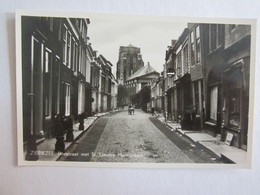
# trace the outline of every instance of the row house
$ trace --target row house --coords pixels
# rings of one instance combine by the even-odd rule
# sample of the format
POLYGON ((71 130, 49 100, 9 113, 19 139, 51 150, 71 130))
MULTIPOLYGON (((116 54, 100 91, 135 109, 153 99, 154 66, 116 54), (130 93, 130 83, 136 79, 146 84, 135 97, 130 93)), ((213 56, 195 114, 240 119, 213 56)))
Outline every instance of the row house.
POLYGON ((203 44, 205 55, 204 75, 205 89, 205 116, 204 129, 214 134, 220 134, 222 139, 224 140, 229 132, 233 137, 232 145, 240 148, 247 149, 248 119, 249 97, 249 88, 250 56, 251 29, 250 25, 225 24, 204 24, 204 39, 208 40, 207 44, 203 44))
POLYGON ((100 76, 100 97, 100 101, 99 105, 100 107, 99 111, 102 112, 106 112, 111 110, 111 96, 112 70, 112 66, 113 66, 110 61, 107 60, 103 55, 99 55, 97 59, 97 61, 101 69, 100 76))
POLYGON ((164 70, 164 78, 165 102, 164 106, 167 113, 167 117, 171 120, 176 121, 180 121, 180 118, 183 122, 183 125, 190 125, 190 120, 187 120, 194 116, 192 116, 194 108, 192 102, 192 88, 189 61, 190 63, 189 54, 190 50, 189 46, 189 35, 188 37, 189 32, 188 28, 185 28, 178 40, 173 40, 172 45, 168 47, 166 54, 164 70))
POLYGON ((36 143, 47 138, 58 136, 55 128, 56 115, 74 118, 73 122, 77 122, 80 116, 91 116, 93 112, 93 107, 99 112, 106 111, 111 109, 111 70, 112 64, 101 55, 97 57, 96 52, 91 48, 87 34, 90 21, 86 18, 66 18, 38 17, 22 16, 22 32, 21 36, 22 44, 22 74, 23 100, 23 133, 25 146, 30 150, 36 150, 36 143))
POLYGON ((219 135, 224 142, 228 133, 233 136, 232 145, 241 148, 247 149, 249 90, 250 45, 251 37, 250 25, 216 24, 203 24, 189 23, 178 40, 174 40, 166 52, 164 71, 164 82, 163 89, 165 97, 164 105, 168 119, 182 122, 182 128, 192 130, 203 130, 214 135, 219 135))
POLYGON ((89 19, 61 19, 61 31, 62 53, 62 68, 60 73, 61 75, 61 91, 60 98, 65 98, 64 102, 63 102, 60 110, 56 112, 61 114, 67 116, 73 115, 75 118, 80 114, 84 113, 88 116, 90 116, 91 99, 90 74, 90 61, 89 56, 87 52, 87 48, 88 40, 87 34, 89 19))
POLYGON ((152 108, 158 112, 162 112, 163 108, 163 78, 161 75, 159 78, 155 79, 154 78, 150 84, 151 90, 151 100, 148 105, 147 108, 151 109, 152 108))
POLYGON ((79 114, 84 113, 90 114, 91 97, 90 88, 90 63, 87 54, 86 47, 88 43, 87 31, 89 22, 89 19, 79 19, 39 17, 22 16, 22 68, 23 90, 23 122, 24 136, 25 144, 31 136, 37 139, 55 136, 54 119, 57 114, 65 116, 73 116, 75 119, 79 114))
MULTIPOLYGON (((194 123, 193 129, 199 130, 203 130, 204 108, 204 76, 203 72, 204 64, 204 58, 202 57, 204 54, 203 52, 202 41, 201 39, 204 38, 203 33, 204 33, 203 24, 197 24, 189 23, 188 25, 189 33, 190 57, 189 55, 190 63, 190 73, 191 77, 192 93, 192 102, 194 110, 194 115, 195 115, 192 119, 194 123)), ((204 40, 203 42, 204 44, 206 40, 204 40)))
POLYGON ((100 81, 102 72, 101 67, 97 60, 98 60, 97 51, 94 51, 91 45, 91 43, 89 43, 88 48, 89 55, 91 60, 91 82, 92 98, 91 111, 92 115, 93 115, 101 111, 100 107, 101 103, 101 98, 100 81))
POLYGON ((112 64, 101 55, 97 56, 97 51, 92 50, 91 44, 88 45, 88 50, 90 54, 91 62, 91 82, 92 96, 92 100, 91 111, 92 115, 96 114, 96 113, 109 111, 116 108, 117 104, 116 104, 114 99, 117 95, 117 89, 113 88, 117 87, 117 83, 112 73, 111 74, 112 64), (112 94, 112 89, 113 91, 113 97, 112 94))

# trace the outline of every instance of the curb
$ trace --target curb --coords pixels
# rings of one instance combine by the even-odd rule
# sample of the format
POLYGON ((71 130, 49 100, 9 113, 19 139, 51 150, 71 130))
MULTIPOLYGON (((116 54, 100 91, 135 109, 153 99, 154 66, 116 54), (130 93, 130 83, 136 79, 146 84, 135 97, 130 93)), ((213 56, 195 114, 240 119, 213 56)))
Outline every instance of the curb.
MULTIPOLYGON (((77 142, 80 138, 81 137, 83 137, 81 136, 89 130, 87 129, 90 129, 97 120, 102 117, 109 114, 117 112, 118 111, 111 112, 113 111, 109 112, 101 116, 96 116, 96 119, 85 129, 68 145, 65 149, 65 150, 70 149, 68 148, 72 146, 71 145, 77 142)), ((62 152, 57 158, 55 161, 56 161, 62 156, 64 152, 62 152)))
POLYGON ((159 121, 167 126, 172 130, 173 129, 172 133, 173 132, 175 131, 177 132, 194 143, 196 146, 197 147, 200 149, 202 149, 208 152, 213 156, 220 160, 220 159, 225 162, 228 163, 234 163, 229 160, 222 157, 222 155, 220 156, 218 156, 215 152, 201 144, 200 142, 196 141, 195 141, 188 136, 184 133, 182 132, 177 128, 175 129, 173 128, 166 122, 159 120, 158 117, 156 117, 159 121))
POLYGON ((198 141, 195 141, 185 134, 181 132, 177 129, 174 131, 178 131, 178 133, 182 134, 184 137, 192 141, 196 146, 198 148, 208 152, 209 153, 217 159, 220 160, 225 163, 230 163, 232 162, 225 160, 227 159, 222 158, 222 154, 221 156, 218 155, 213 151, 202 144, 198 141))
MULTIPOLYGON (((87 129, 90 129, 92 127, 96 120, 100 118, 101 117, 98 117, 85 129, 75 138, 74 139, 65 149, 65 150, 70 149, 68 148, 72 146, 71 145, 77 142, 80 138, 81 137, 83 137, 81 136, 89 130, 87 129)), ((59 152, 61 153, 57 158, 55 161, 56 161, 66 152, 61 152, 63 153, 59 152)))

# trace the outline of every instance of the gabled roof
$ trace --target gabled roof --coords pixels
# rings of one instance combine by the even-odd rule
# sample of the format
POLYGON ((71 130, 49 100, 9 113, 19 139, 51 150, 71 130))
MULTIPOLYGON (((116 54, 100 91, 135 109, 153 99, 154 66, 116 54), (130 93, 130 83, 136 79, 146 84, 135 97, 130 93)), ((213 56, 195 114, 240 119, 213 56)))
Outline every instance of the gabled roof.
POLYGON ((148 65, 147 65, 143 67, 142 67, 138 70, 132 75, 127 79, 127 81, 132 80, 132 79, 140 77, 151 73, 154 72, 160 74, 151 66, 150 66, 149 62, 148 65))

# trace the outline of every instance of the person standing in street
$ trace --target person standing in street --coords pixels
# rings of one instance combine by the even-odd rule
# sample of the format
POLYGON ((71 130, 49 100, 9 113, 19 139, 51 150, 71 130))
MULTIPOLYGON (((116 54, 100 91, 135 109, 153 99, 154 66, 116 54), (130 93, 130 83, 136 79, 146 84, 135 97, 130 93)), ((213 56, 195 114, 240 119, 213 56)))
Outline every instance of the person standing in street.
POLYGON ((154 116, 154 111, 155 111, 153 107, 151 109, 152 116, 154 116))

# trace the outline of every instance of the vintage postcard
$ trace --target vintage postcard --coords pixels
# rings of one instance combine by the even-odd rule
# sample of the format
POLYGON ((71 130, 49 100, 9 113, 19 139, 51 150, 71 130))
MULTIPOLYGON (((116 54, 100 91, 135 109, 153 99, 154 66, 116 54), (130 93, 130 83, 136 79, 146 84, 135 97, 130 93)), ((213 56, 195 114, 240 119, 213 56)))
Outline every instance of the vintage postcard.
POLYGON ((119 167, 226 168, 251 168, 253 124, 256 19, 197 18, 185 17, 84 13, 71 13, 28 11, 16 11, 17 103, 18 165, 29 166, 64 166, 119 167))

